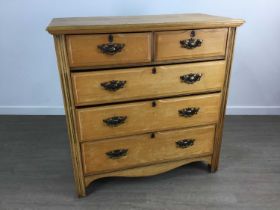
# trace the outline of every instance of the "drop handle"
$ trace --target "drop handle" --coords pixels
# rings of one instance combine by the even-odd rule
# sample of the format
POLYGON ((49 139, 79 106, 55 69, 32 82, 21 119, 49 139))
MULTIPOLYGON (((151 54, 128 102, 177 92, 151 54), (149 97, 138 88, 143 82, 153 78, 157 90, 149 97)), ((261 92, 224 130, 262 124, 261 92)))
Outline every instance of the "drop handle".
POLYGON ((183 148, 182 149, 190 147, 194 145, 195 139, 185 139, 175 142, 177 147, 179 148, 183 148))
POLYGON ((108 41, 110 42, 103 44, 97 46, 97 47, 103 54, 112 55, 113 55, 122 51, 125 46, 125 44, 123 43, 114 43, 113 40, 113 36, 111 33, 108 37, 108 41))
POLYGON ((122 88, 124 88, 127 82, 126 80, 110 80, 112 81, 108 81, 106 82, 100 83, 100 86, 104 88, 105 90, 109 91, 114 92, 122 88))
POLYGON ((118 149, 114 150, 106 152, 106 155, 111 159, 118 159, 122 157, 127 156, 128 150, 129 149, 118 149))
POLYGON ((193 49, 201 46, 203 42, 203 40, 202 39, 198 39, 190 38, 191 39, 181 40, 180 41, 181 47, 184 48, 189 49, 193 49))
POLYGON ((199 107, 190 107, 186 108, 179 110, 178 111, 179 116, 184 117, 191 117, 197 114, 198 114, 198 113, 200 109, 199 107))
POLYGON ((116 127, 122 124, 124 124, 127 119, 127 116, 113 116, 113 117, 105 119, 103 121, 107 126, 112 127, 116 127))
POLYGON ((200 80, 202 76, 202 74, 200 73, 191 73, 184 75, 180 76, 181 83, 182 82, 183 82, 187 84, 193 84, 199 81, 200 81, 200 80))
POLYGON ((201 39, 195 39, 194 37, 196 36, 196 32, 193 30, 192 32, 191 30, 190 36, 191 38, 183 40, 180 40, 180 44, 182 48, 190 49, 194 49, 201 46, 203 42, 203 40, 201 39))

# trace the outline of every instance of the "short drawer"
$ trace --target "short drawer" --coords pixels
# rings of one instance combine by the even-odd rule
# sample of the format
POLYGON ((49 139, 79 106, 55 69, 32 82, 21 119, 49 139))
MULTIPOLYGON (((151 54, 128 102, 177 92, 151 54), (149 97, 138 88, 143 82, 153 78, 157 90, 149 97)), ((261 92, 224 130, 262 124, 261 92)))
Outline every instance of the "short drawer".
POLYGON ((81 144, 84 169, 85 174, 105 172, 113 171, 127 168, 156 163, 189 158, 197 156, 208 155, 212 155, 215 126, 204 126, 206 127, 201 127, 189 129, 176 130, 163 132, 157 132, 152 135, 148 134, 132 136, 123 138, 113 139, 109 141, 93 142, 88 142, 81 144))
POLYGON ((79 137, 81 141, 85 141, 115 137, 119 137, 128 135, 144 133, 153 131, 180 128, 204 124, 208 124, 217 122, 220 109, 221 97, 220 93, 206 95, 183 97, 167 99, 162 99, 151 101, 139 102, 115 105, 111 105, 99 107, 77 109, 77 114, 79 137))
POLYGON ((81 35, 70 35, 66 36, 66 40, 69 63, 70 67, 83 67, 111 65, 138 63, 143 63, 150 62, 151 58, 151 33, 125 33, 123 34, 117 34, 81 35))
POLYGON ((203 59, 215 57, 221 57, 225 56, 225 52, 226 46, 228 29, 208 29, 180 31, 164 32, 156 32, 156 60, 159 61, 169 60, 184 59, 203 59))
POLYGON ((118 70, 98 71, 78 73, 72 73, 73 90, 76 105, 83 105, 98 104, 132 100, 184 94, 221 90, 224 81, 225 69, 225 61, 215 61, 209 62, 188 64, 170 65, 154 67, 135 68, 118 70))

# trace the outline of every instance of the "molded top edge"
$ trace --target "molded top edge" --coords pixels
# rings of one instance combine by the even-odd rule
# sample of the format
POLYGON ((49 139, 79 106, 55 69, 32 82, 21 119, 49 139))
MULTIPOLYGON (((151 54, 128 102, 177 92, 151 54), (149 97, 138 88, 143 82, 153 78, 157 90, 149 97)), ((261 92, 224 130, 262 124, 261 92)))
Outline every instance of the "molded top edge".
POLYGON ((176 14, 172 15, 170 14, 168 15, 156 15, 134 16, 129 16, 85 17, 58 18, 54 18, 51 22, 47 28, 47 31, 52 34, 76 34, 99 33, 129 32, 146 31, 173 30, 180 29, 214 28, 225 27, 237 27, 243 24, 245 21, 241 19, 235 19, 224 17, 215 16, 203 14, 176 14))

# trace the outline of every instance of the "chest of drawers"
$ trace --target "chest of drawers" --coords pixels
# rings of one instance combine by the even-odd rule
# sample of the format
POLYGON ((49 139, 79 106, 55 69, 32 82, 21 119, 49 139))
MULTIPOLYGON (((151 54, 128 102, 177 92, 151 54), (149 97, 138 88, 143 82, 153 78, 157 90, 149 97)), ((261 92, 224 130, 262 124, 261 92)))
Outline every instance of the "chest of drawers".
POLYGON ((64 99, 74 174, 78 195, 86 196, 86 187, 95 180, 102 177, 121 176, 131 177, 155 175, 194 161, 203 161, 208 164, 211 172, 215 172, 218 167, 223 125, 236 28, 242 24, 243 20, 199 14, 182 14, 174 15, 119 17, 65 18, 53 19, 47 29, 54 37, 56 51, 64 99))

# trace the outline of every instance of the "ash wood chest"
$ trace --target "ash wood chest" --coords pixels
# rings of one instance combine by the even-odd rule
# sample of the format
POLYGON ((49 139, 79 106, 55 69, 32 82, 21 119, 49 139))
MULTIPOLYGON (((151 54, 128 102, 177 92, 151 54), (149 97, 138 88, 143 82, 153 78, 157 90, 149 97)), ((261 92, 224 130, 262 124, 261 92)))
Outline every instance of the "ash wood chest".
POLYGON ((236 28, 242 24, 243 20, 220 17, 201 14, 182 14, 174 15, 119 17, 54 18, 46 30, 54 36, 58 65, 61 81, 70 142, 74 174, 78 195, 85 196, 87 186, 98 178, 114 176, 125 176, 129 177, 155 175, 194 161, 203 161, 208 164, 211 172, 215 172, 218 167, 223 125, 236 28))

